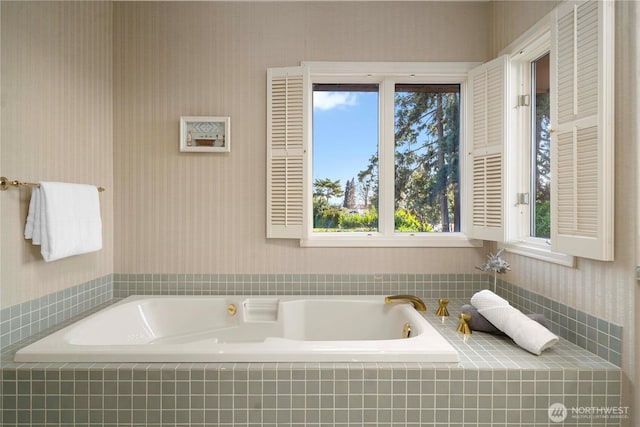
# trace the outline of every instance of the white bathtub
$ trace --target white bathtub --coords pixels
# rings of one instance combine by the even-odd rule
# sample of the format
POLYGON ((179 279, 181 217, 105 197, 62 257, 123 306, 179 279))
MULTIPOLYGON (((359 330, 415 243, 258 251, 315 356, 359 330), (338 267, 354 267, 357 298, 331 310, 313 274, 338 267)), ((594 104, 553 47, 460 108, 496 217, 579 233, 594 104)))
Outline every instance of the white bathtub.
POLYGON ((411 305, 404 303, 384 304, 383 296, 289 296, 267 297, 241 296, 131 296, 19 350, 14 357, 16 362, 431 362, 454 363, 459 361, 457 352, 411 305), (411 337, 402 339, 403 328, 406 323, 411 324, 411 337), (230 305, 236 308, 235 316, 227 312, 230 305))

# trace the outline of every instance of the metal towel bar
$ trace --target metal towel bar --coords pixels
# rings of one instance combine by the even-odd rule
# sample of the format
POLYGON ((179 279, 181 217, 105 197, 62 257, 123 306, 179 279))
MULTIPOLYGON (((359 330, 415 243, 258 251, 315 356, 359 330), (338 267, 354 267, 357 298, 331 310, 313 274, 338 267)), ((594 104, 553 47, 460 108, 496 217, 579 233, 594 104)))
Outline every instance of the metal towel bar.
MULTIPOLYGON (((5 177, 0 177, 0 190, 3 191, 7 190, 10 187, 17 187, 24 186, 34 188, 38 188, 40 185, 36 183, 23 182, 16 180, 10 180, 5 177)), ((106 188, 102 187, 98 187, 98 192, 104 192, 106 188)))

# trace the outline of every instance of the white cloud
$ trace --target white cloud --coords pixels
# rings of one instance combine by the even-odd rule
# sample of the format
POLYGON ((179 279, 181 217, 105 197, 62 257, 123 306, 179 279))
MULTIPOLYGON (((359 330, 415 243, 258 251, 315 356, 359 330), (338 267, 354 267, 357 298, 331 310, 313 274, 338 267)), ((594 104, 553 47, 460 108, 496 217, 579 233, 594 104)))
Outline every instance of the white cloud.
POLYGON ((319 91, 313 93, 313 101, 314 109, 323 110, 330 110, 330 109, 356 105, 357 98, 355 94, 343 92, 327 92, 319 91))

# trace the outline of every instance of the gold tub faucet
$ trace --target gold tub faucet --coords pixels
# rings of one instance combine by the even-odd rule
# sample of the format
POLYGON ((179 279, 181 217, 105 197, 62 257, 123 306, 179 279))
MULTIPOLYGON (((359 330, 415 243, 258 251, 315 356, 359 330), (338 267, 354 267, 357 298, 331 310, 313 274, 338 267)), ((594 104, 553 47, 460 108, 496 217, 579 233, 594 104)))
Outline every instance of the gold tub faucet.
POLYGON ((426 306, 424 302, 418 297, 411 295, 396 295, 390 296, 385 297, 385 303, 388 304, 396 302, 404 303, 408 303, 412 304, 414 308, 418 311, 427 311, 426 306))

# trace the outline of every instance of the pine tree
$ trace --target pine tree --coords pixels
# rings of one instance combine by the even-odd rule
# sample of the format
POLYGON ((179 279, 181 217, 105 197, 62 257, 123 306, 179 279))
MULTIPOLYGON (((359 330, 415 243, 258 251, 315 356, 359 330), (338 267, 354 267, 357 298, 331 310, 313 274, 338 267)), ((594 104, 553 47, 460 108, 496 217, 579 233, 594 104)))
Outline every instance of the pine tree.
POLYGON ((347 181, 345 185, 343 207, 347 209, 355 209, 356 205, 356 194, 355 179, 353 178, 347 181))
POLYGON ((332 180, 328 178, 323 179, 316 179, 313 184, 314 188, 313 196, 318 197, 323 197, 328 205, 331 198, 337 198, 342 197, 344 193, 342 189, 340 184, 340 180, 332 180))
MULTIPOLYGON (((460 207, 458 158, 459 154, 459 91, 456 87, 445 85, 426 85, 423 90, 409 89, 396 91, 395 156, 395 210, 403 209, 417 217, 421 223, 440 228, 444 231, 460 230, 460 207)), ((370 189, 365 185, 373 177, 378 165, 378 158, 373 155, 367 168, 358 174, 361 187, 368 194, 370 189)), ((378 187, 372 187, 371 201, 377 200, 378 187)))

